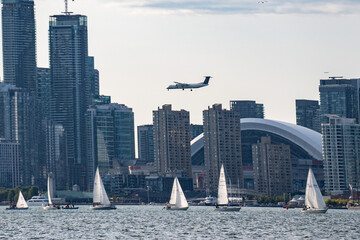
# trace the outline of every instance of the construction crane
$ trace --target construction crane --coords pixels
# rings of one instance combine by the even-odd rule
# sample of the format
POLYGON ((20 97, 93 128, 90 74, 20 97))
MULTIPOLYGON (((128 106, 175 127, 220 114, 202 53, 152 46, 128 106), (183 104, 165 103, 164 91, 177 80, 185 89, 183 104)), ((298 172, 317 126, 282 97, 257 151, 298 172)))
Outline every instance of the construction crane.
MULTIPOLYGON (((69 15, 73 12, 69 12, 68 9, 68 0, 65 0, 65 10, 64 14, 69 15)), ((73 1, 75 0, 71 0, 73 1)))

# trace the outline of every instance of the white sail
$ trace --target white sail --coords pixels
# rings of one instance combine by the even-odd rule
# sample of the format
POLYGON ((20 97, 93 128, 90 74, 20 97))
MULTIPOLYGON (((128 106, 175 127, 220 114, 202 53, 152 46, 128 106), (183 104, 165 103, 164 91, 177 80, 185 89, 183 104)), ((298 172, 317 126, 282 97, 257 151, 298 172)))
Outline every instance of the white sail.
POLYGON ((105 190, 101 177, 100 178, 99 168, 97 168, 94 182, 93 197, 93 203, 110 206, 111 204, 105 190))
POLYGON ((48 176, 47 186, 48 198, 48 204, 50 205, 54 204, 52 202, 52 197, 54 196, 50 195, 53 193, 52 184, 52 182, 50 178, 50 173, 48 176))
POLYGON ((176 202, 175 206, 181 208, 185 208, 189 206, 188 204, 185 196, 182 189, 177 177, 176 176, 176 181, 177 187, 176 192, 177 190, 176 198, 176 202))
POLYGON ((25 200, 21 191, 20 190, 18 200, 16 206, 16 208, 28 208, 28 206, 25 200))
POLYGON ((220 205, 227 205, 228 203, 228 196, 226 182, 225 173, 223 164, 222 164, 220 172, 218 188, 218 195, 217 204, 220 205))
POLYGON ((311 209, 320 209, 322 210, 327 208, 324 200, 312 170, 310 167, 309 171, 307 181, 305 197, 305 205, 311 209))
POLYGON ((174 205, 176 205, 177 195, 178 191, 177 190, 177 177, 175 177, 173 183, 173 185, 170 199, 169 204, 174 205))

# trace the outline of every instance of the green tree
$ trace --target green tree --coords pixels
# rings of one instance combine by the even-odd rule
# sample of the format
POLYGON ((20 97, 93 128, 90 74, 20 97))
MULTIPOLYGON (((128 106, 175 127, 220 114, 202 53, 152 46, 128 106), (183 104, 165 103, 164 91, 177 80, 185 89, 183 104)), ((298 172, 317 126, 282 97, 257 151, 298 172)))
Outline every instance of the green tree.
POLYGON ((15 191, 13 189, 9 189, 11 190, 8 190, 8 195, 7 200, 10 201, 14 201, 15 191))
POLYGON ((29 190, 27 195, 27 199, 31 199, 33 196, 37 196, 39 191, 38 187, 34 186, 31 186, 29 190))

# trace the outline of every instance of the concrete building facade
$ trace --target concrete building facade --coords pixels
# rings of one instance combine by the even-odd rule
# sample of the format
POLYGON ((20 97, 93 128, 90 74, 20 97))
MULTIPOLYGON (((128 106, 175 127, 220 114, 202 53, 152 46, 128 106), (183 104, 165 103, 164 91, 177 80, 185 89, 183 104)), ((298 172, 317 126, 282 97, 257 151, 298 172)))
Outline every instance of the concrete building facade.
POLYGON ((174 177, 175 176, 192 178, 192 173, 191 156, 190 143, 191 139, 190 134, 190 125, 189 112, 184 110, 176 111, 172 110, 172 105, 162 105, 164 106, 153 112, 154 140, 154 158, 157 171, 162 176, 174 177))
POLYGON ((255 191, 261 194, 269 196, 276 196, 281 195, 285 193, 287 194, 292 192, 292 185, 291 162, 290 147, 289 145, 281 144, 279 145, 271 144, 271 137, 262 137, 260 142, 252 145, 253 156, 254 178, 255 191))
POLYGON ((213 194, 217 192, 219 174, 222 163, 224 165, 227 181, 235 186, 243 187, 243 172, 242 165, 241 140, 240 113, 236 111, 223 109, 221 104, 216 104, 203 111, 204 131, 204 154, 206 173, 206 190, 209 194, 213 194))

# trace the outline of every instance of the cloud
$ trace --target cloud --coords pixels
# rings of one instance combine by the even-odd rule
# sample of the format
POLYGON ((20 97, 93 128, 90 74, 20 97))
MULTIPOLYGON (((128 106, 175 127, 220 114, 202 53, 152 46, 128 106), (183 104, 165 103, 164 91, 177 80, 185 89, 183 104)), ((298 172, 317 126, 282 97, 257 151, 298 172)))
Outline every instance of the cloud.
POLYGON ((174 13, 214 14, 359 14, 360 10, 360 0, 274 0, 105 0, 112 6, 117 6, 123 8, 130 8, 137 12, 174 13))

